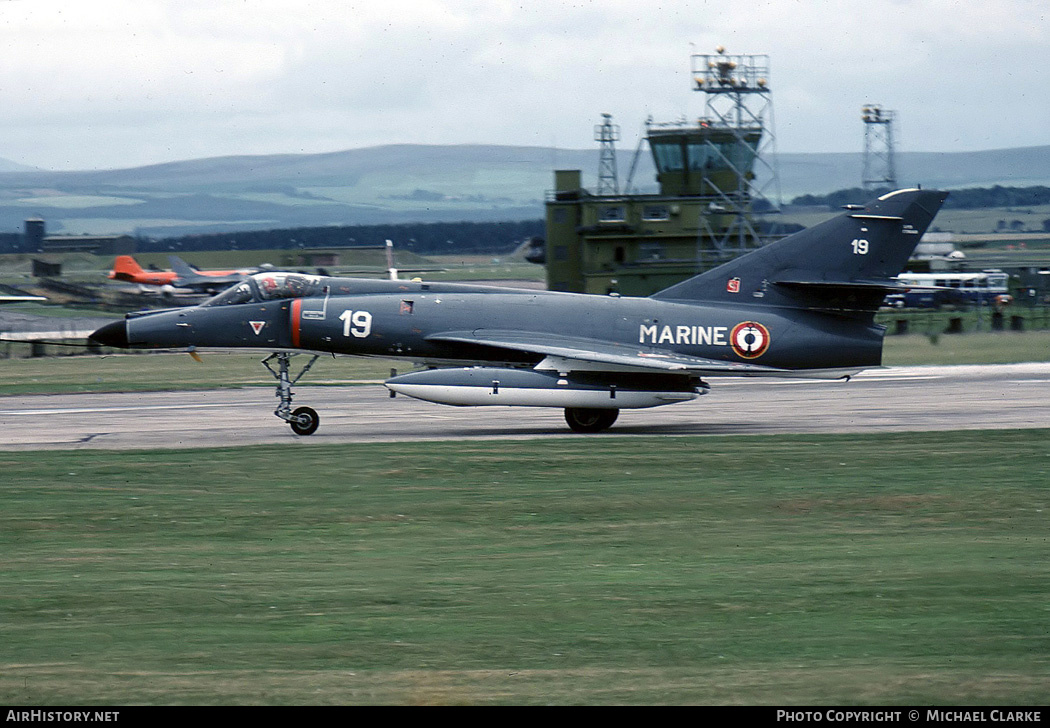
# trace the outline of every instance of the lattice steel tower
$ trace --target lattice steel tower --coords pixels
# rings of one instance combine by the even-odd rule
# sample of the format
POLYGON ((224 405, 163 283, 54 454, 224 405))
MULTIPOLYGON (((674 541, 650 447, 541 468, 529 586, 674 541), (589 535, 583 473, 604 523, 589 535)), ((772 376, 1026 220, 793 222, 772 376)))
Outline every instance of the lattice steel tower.
POLYGON ((871 190, 888 187, 895 190, 898 186, 895 154, 894 131, 895 111, 885 110, 878 104, 867 104, 862 109, 862 119, 865 126, 862 183, 864 189, 871 190))
POLYGON ((769 59, 768 55, 730 55, 720 45, 714 54, 696 54, 692 56, 692 74, 695 91, 705 94, 705 111, 699 125, 707 131, 704 160, 696 160, 703 176, 701 187, 712 198, 700 232, 698 259, 703 270, 722 263, 764 243, 753 216, 755 212, 777 212, 780 207, 780 185, 777 167, 769 59))
POLYGON ((594 127, 595 140, 599 142, 600 148, 598 183, 596 191, 597 195, 619 195, 619 190, 615 144, 620 138, 620 127, 612 123, 612 116, 606 113, 602 113, 603 123, 594 127))

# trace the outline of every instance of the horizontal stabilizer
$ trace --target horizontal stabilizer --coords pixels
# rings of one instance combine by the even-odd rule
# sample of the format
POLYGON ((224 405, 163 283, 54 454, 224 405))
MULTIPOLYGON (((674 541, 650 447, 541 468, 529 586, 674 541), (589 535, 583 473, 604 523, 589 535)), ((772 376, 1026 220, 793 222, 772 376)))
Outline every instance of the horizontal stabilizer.
POLYGON ((792 288, 805 289, 810 288, 816 291, 838 289, 845 291, 852 290, 860 292, 880 292, 884 293, 903 292, 915 288, 895 281, 776 281, 776 285, 792 288))

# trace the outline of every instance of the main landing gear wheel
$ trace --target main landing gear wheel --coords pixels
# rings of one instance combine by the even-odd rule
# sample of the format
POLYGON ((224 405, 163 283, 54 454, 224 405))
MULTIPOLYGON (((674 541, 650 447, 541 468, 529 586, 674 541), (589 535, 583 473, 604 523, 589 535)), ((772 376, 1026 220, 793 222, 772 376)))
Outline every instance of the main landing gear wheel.
POLYGON ((288 422, 292 430, 297 434, 303 436, 311 435, 318 429, 319 423, 319 417, 315 410, 309 407, 299 407, 291 413, 291 417, 288 422))
POLYGON ((583 433, 596 433, 607 429, 613 425, 618 417, 619 409, 570 408, 565 408, 565 419, 568 425, 573 431, 583 433))

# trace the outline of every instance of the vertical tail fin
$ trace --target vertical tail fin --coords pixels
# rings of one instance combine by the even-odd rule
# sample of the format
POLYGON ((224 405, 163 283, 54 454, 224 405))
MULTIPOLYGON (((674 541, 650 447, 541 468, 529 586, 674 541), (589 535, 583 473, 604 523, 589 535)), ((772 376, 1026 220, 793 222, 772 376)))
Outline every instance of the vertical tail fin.
POLYGON ((168 255, 169 262, 172 266, 172 269, 176 274, 179 279, 190 280, 200 277, 200 273, 182 259, 174 255, 168 255))
POLYGON ((654 294, 653 298, 671 300, 763 304, 851 312, 873 313, 888 292, 898 287, 893 278, 903 271, 911 254, 949 193, 935 190, 906 189, 888 193, 862 206, 853 206, 845 213, 747 254, 725 264, 654 294))
POLYGON ((108 276, 111 279, 118 280, 133 281, 136 275, 146 273, 133 257, 128 255, 120 255, 115 259, 113 268, 108 276))

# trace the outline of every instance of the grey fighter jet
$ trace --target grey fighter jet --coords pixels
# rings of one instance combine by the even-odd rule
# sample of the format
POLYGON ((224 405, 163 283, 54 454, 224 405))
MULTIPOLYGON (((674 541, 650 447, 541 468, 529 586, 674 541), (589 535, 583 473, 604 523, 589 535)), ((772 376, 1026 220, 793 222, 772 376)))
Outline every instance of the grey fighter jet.
POLYGON ((881 364, 884 327, 874 323, 874 315, 886 295, 906 288, 895 279, 947 196, 943 191, 908 189, 889 193, 864 205, 849 205, 844 213, 645 298, 545 292, 459 284, 325 277, 283 272, 259 272, 197 307, 131 314, 94 332, 90 338, 102 345, 131 348, 246 348, 272 351, 264 363, 277 380, 278 415, 300 436, 315 432, 320 418, 309 406, 292 409, 292 387, 323 353, 407 359, 424 367, 385 381, 390 392, 447 405, 509 405, 563 408, 571 430, 594 433, 611 427, 621 409, 645 408, 692 400, 710 389, 706 379, 722 376, 765 376, 839 379, 881 364), (288 361, 297 352, 314 355, 294 378, 288 361))

